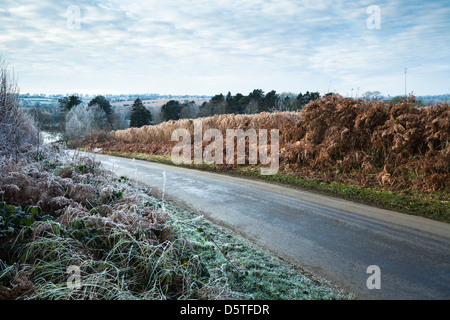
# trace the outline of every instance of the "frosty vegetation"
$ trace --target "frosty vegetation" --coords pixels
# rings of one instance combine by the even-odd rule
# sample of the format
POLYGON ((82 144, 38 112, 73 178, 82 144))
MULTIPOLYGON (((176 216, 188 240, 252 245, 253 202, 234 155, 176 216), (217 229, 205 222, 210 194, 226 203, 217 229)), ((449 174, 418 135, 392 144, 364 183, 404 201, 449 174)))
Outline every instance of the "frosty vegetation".
MULTIPOLYGON (((161 299, 198 296, 199 292, 191 288, 200 289, 207 273, 187 241, 173 230, 168 223, 169 216, 154 203, 152 198, 126 184, 126 178, 117 179, 111 172, 104 171, 99 163, 88 157, 69 156, 60 146, 36 146, 38 131, 31 120, 21 109, 18 97, 18 90, 4 63, 1 64, 0 102, 0 152, 0 299, 161 299), (74 265, 79 267, 82 273, 82 290, 73 290, 67 283, 67 269, 74 265)), ((106 121, 105 114, 98 108, 81 105, 68 112, 68 130, 75 138, 95 128, 95 123, 106 121)))
POLYGON ((15 155, 19 148, 27 146, 29 148, 31 143, 38 143, 38 131, 35 127, 31 116, 25 112, 20 107, 19 90, 13 75, 7 68, 7 64, 0 58, 0 157, 5 157, 9 155, 15 155))
MULTIPOLYGON (((309 299, 342 299, 341 295, 335 293, 328 287, 318 285, 298 272, 278 265, 262 254, 236 241, 225 250, 217 245, 228 246, 232 239, 226 234, 219 243, 220 231, 205 233, 204 229, 209 228, 205 222, 185 212, 181 215, 173 208, 133 185, 124 177, 117 177, 112 172, 104 170, 94 158, 68 153, 60 144, 42 145, 38 130, 31 119, 20 107, 17 86, 2 61, 0 70, 0 300, 31 299, 159 299, 309 299), (74 288, 68 285, 69 272, 74 266, 80 270, 80 287, 74 288), (235 265, 241 265, 239 274, 235 265), (230 252, 230 257, 225 257, 225 252, 230 252)), ((98 107, 79 104, 67 111, 66 131, 75 139, 95 130, 98 123, 110 123, 115 120, 98 107)))
POLYGON ((107 122, 107 115, 100 107, 96 106, 88 106, 84 104, 79 104, 81 105, 76 106, 69 111, 66 116, 66 135, 70 140, 74 140, 84 138, 85 135, 94 132, 98 132, 102 130, 107 122))

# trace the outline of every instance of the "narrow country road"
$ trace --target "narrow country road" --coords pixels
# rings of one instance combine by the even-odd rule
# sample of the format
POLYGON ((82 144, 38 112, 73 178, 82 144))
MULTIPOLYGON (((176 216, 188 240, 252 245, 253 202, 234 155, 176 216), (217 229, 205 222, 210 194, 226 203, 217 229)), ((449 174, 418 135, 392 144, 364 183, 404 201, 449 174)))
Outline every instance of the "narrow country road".
POLYGON ((96 160, 101 160, 105 168, 113 170, 117 175, 135 179, 160 193, 164 184, 163 171, 166 177, 164 195, 166 199, 193 212, 203 215, 212 222, 226 227, 282 258, 289 261, 314 274, 329 280, 349 292, 355 293, 358 299, 450 299, 450 225, 419 217, 411 216, 282 186, 251 180, 142 161, 96 154, 96 160), (372 274, 366 271, 371 264, 380 268, 380 289, 368 289, 367 280, 372 274))

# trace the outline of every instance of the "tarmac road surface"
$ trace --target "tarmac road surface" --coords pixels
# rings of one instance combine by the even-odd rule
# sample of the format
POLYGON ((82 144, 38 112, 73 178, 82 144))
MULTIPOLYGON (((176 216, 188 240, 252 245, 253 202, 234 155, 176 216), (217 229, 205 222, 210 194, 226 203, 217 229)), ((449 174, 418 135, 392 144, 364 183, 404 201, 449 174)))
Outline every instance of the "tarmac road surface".
POLYGON ((144 184, 157 193, 161 193, 164 184, 164 199, 201 215, 215 223, 228 228, 259 246, 313 274, 325 278, 348 292, 353 292, 358 299, 450 299, 450 225, 420 217, 412 216, 291 188, 263 182, 149 162, 96 154, 96 160, 101 160, 105 168, 113 170, 118 176, 126 176, 133 181, 137 177, 138 182, 144 184), (368 270, 369 266, 377 266, 379 271, 368 270), (380 284, 380 289, 368 287, 380 284), (164 170, 166 178, 164 183, 163 174, 164 170))

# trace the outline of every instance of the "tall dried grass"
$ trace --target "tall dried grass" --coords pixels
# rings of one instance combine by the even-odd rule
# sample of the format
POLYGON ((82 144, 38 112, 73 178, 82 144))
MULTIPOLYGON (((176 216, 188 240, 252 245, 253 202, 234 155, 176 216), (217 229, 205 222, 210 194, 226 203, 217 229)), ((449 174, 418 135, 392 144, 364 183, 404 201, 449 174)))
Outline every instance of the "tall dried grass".
MULTIPOLYGON (((212 128, 219 129, 225 137, 226 129, 279 129, 280 143, 280 168, 305 177, 318 177, 325 181, 343 181, 365 186, 378 185, 391 190, 414 189, 425 191, 450 190, 450 107, 448 103, 427 107, 417 108, 413 97, 395 105, 380 101, 355 100, 334 95, 310 103, 300 112, 265 113, 250 115, 223 115, 198 119, 202 122, 203 131, 212 128)), ((95 144, 107 151, 134 152, 169 155, 176 142, 170 141, 172 132, 177 129, 188 129, 193 138, 193 119, 164 122, 156 126, 149 126, 112 132, 110 141, 95 144)))
MULTIPOLYGON (((227 114, 195 119, 201 121, 203 130, 214 129, 219 129, 224 136, 227 129, 242 129, 246 130, 250 128, 259 129, 285 128, 300 119, 300 114, 297 112, 279 112, 275 113, 263 113, 251 115, 233 115, 227 114)), ((173 120, 161 123, 155 126, 146 126, 139 128, 131 128, 124 130, 114 131, 110 133, 111 137, 119 141, 130 143, 161 143, 172 144, 171 139, 172 132, 178 129, 187 129, 193 137, 194 131, 194 119, 182 119, 177 121, 173 120)))

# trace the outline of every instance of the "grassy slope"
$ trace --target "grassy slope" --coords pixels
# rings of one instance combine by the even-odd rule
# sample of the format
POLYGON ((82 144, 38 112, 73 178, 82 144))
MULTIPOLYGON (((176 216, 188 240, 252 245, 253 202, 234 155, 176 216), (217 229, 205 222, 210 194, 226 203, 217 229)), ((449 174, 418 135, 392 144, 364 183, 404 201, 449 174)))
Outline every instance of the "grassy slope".
MULTIPOLYGON (((328 183, 305 179, 286 174, 280 171, 275 175, 260 175, 256 167, 242 167, 233 171, 228 171, 218 170, 212 165, 205 165, 182 165, 188 168, 213 171, 219 173, 266 181, 266 182, 277 183, 293 187, 301 188, 320 193, 364 203, 382 208, 419 216, 443 222, 450 223, 450 197, 447 193, 437 192, 426 194, 421 193, 411 194, 397 193, 380 189, 376 187, 370 188, 364 188, 354 185, 349 185, 335 182, 328 183)), ((105 154, 150 161, 171 165, 174 165, 169 156, 154 155, 117 152, 102 152, 105 154)))

